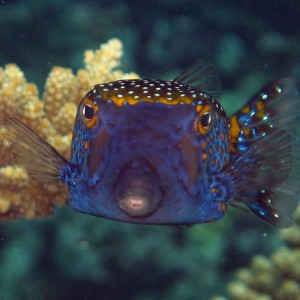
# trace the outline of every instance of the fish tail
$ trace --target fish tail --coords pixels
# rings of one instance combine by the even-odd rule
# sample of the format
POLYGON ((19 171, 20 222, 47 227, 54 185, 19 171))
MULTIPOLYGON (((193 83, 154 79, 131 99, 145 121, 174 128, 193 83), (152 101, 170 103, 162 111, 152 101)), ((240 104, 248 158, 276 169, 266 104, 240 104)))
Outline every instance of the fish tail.
POLYGON ((8 129, 8 137, 15 161, 19 165, 25 168, 30 176, 40 182, 65 182, 66 172, 69 167, 69 162, 64 158, 49 144, 45 141, 37 134, 16 118, 9 117, 6 122, 8 129))
POLYGON ((230 118, 230 147, 232 159, 231 163, 227 170, 227 175, 230 180, 230 193, 231 203, 242 203, 261 218, 271 224, 278 227, 287 227, 293 223, 293 213, 300 197, 300 160, 299 156, 300 140, 297 134, 300 118, 300 97, 297 86, 297 81, 291 77, 272 82, 259 91, 248 103, 244 108, 230 118))

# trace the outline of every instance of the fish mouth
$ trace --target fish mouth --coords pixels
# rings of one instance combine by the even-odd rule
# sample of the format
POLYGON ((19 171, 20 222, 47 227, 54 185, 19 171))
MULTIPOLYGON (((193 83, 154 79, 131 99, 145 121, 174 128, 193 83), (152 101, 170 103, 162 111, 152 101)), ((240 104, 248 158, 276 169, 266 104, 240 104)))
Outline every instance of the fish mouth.
POLYGON ((115 189, 115 199, 118 206, 127 214, 132 217, 146 217, 152 214, 157 208, 163 197, 162 189, 161 189, 158 178, 147 162, 135 160, 121 170, 115 189))

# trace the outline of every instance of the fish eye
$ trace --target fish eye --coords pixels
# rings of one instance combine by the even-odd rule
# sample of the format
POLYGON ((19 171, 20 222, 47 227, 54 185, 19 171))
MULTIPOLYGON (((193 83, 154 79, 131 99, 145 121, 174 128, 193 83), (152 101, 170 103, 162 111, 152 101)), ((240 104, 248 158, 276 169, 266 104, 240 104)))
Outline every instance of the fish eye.
POLYGON ((94 114, 95 112, 93 107, 88 104, 87 104, 83 106, 82 111, 84 116, 87 120, 91 120, 94 116, 94 114))
POLYGON ((211 112, 208 112, 204 113, 200 119, 201 125, 203 128, 207 128, 211 123, 211 112))
POLYGON ((198 113, 198 115, 195 121, 194 126, 195 131, 203 135, 207 134, 210 130, 212 126, 212 110, 210 105, 204 105, 206 106, 198 105, 197 104, 196 110, 198 113))
POLYGON ((83 101, 81 108, 81 115, 83 120, 85 124, 88 128, 93 128, 97 123, 98 119, 97 112, 99 109, 98 105, 91 99, 89 98, 85 98, 83 101))

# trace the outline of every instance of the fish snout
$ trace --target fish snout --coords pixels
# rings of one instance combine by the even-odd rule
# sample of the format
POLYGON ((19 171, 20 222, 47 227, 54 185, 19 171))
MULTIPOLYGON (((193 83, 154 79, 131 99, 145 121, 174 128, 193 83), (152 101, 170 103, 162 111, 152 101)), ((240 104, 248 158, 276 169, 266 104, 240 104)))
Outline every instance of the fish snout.
POLYGON ((118 206, 128 215, 134 217, 144 217, 148 216, 154 212, 160 203, 163 197, 163 194, 157 176, 145 162, 139 162, 135 161, 122 170, 115 187, 115 198, 118 206))

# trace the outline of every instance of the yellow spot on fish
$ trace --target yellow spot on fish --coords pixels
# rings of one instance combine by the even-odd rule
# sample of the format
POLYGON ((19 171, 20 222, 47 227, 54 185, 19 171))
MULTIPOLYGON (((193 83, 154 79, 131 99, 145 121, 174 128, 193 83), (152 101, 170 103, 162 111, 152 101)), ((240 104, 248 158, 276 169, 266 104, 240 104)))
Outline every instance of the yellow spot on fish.
POLYGON ((250 108, 249 105, 247 106, 242 109, 242 113, 246 114, 250 112, 250 108))
POLYGON ((244 130, 244 134, 247 136, 249 136, 251 131, 250 130, 249 128, 245 128, 244 130))
POLYGON ((258 110, 256 115, 258 118, 262 118, 265 114, 264 103, 262 101, 258 101, 256 105, 258 110))
POLYGON ((230 135, 231 137, 235 137, 235 138, 239 135, 240 131, 241 130, 236 116, 232 116, 230 120, 230 131, 229 129, 230 135))
POLYGON ((262 101, 258 101, 256 105, 259 111, 260 111, 264 109, 264 105, 262 101))
POLYGON ((196 107, 196 111, 199 112, 202 110, 203 106, 201 105, 197 105, 196 107))

